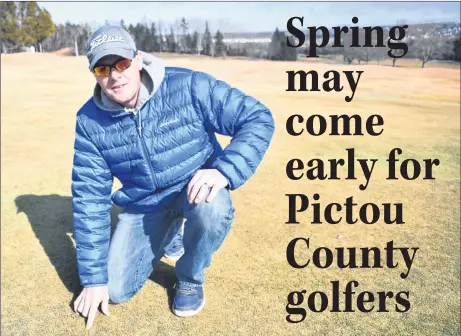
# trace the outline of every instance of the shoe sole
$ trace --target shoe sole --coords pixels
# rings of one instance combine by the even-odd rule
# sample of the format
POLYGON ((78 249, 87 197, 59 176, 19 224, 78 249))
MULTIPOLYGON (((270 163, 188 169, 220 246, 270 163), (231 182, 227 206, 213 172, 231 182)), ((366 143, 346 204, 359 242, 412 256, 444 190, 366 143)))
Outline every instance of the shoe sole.
POLYGON ((174 307, 174 301, 173 304, 173 312, 176 316, 183 317, 188 317, 193 316, 199 313, 203 308, 205 304, 205 296, 202 302, 202 303, 196 310, 184 311, 175 310, 174 307))

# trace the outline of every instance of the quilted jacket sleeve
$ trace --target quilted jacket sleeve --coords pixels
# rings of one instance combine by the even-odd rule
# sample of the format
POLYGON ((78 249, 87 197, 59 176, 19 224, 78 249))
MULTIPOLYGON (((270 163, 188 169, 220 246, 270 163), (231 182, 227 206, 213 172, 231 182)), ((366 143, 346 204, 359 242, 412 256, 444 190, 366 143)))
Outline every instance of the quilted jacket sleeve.
POLYGON ((271 113, 268 108, 254 98, 246 95, 241 91, 220 80, 216 80, 213 76, 200 72, 194 72, 191 87, 193 101, 208 126, 216 133, 232 137, 230 144, 226 147, 221 155, 217 157, 212 166, 217 169, 228 179, 230 189, 234 190, 244 184, 254 173, 261 161, 268 147, 274 132, 274 121, 271 113))
POLYGON ((89 287, 108 284, 107 264, 110 236, 110 221, 111 201, 110 197, 112 188, 113 177, 106 163, 99 152, 78 120, 77 121, 72 175, 73 217, 79 278, 82 286, 89 287))

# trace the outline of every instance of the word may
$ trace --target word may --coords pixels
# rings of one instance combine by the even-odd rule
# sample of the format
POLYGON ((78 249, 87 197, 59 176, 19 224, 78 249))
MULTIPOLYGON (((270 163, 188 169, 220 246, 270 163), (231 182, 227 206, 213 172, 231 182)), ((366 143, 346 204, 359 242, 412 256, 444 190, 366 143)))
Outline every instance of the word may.
MULTIPOLYGON (((288 87, 286 91, 309 91, 307 88, 307 76, 310 75, 310 91, 321 91, 319 88, 319 76, 317 72, 313 70, 306 72, 302 70, 296 71, 285 71, 288 75, 288 87), (296 89, 295 80, 297 75, 299 75, 299 89, 296 89)), ((323 91, 329 92, 333 91, 338 92, 342 91, 344 87, 341 84, 341 77, 340 73, 334 70, 326 71, 323 76, 325 80, 322 85, 323 91)), ((357 88, 360 77, 363 72, 364 71, 343 71, 347 79, 350 88, 353 94, 344 98, 347 103, 352 101, 357 88), (354 72, 358 74, 356 80, 354 77, 354 72)))
MULTIPOLYGON (((370 27, 363 27, 365 35, 365 40, 363 46, 359 44, 360 36, 359 27, 351 27, 352 35, 350 47, 385 47, 383 39, 384 32, 381 26, 370 27), (372 45, 372 32, 376 31, 376 43, 372 45)), ((408 50, 408 45, 403 42, 397 42, 405 39, 405 29, 408 29, 408 25, 390 27, 389 36, 387 43, 388 48, 389 46, 388 56, 394 58, 400 58, 407 54, 408 50), (391 53, 395 50, 402 50, 402 52, 391 53)), ((321 26, 317 28, 316 26, 307 27, 309 35, 308 52, 307 57, 319 57, 317 54, 317 49, 328 45, 330 38, 330 33, 327 27, 321 26), (321 31, 321 43, 317 45, 317 33, 321 31)), ((293 45, 287 36, 287 45, 290 47, 302 47, 306 39, 304 33, 293 25, 293 21, 297 20, 303 25, 304 17, 291 17, 287 23, 287 28, 288 32, 298 39, 298 44, 293 45)), ((342 33, 348 33, 349 28, 345 26, 341 27, 337 26, 332 28, 334 33, 334 43, 330 46, 335 47, 345 47, 342 43, 345 39, 342 38, 342 33)), ((352 23, 357 24, 359 20, 357 17, 352 17, 352 23)))

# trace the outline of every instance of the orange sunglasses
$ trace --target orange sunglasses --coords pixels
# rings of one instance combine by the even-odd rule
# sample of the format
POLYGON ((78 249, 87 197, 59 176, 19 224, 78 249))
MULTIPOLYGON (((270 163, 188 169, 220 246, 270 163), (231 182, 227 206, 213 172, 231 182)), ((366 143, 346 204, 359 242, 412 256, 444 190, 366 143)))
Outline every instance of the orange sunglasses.
POLYGON ((116 62, 115 64, 111 65, 106 65, 96 66, 93 68, 93 72, 96 76, 101 77, 105 77, 109 76, 110 73, 112 68, 115 68, 118 72, 122 72, 130 67, 132 63, 132 60, 128 59, 123 59, 121 60, 116 62))

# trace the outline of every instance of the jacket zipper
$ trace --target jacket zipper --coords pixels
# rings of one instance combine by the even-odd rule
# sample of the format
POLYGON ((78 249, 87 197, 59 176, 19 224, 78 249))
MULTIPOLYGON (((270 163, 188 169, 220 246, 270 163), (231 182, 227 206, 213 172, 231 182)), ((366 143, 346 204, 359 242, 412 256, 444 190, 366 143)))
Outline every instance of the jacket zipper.
MULTIPOLYGON (((149 168, 152 178, 153 183, 154 181, 154 171, 150 160, 150 156, 144 138, 142 134, 141 110, 137 110, 133 112, 134 118, 137 124, 137 126, 138 134, 141 140, 142 146, 149 168)), ((155 182, 154 185, 155 187, 155 182)))

